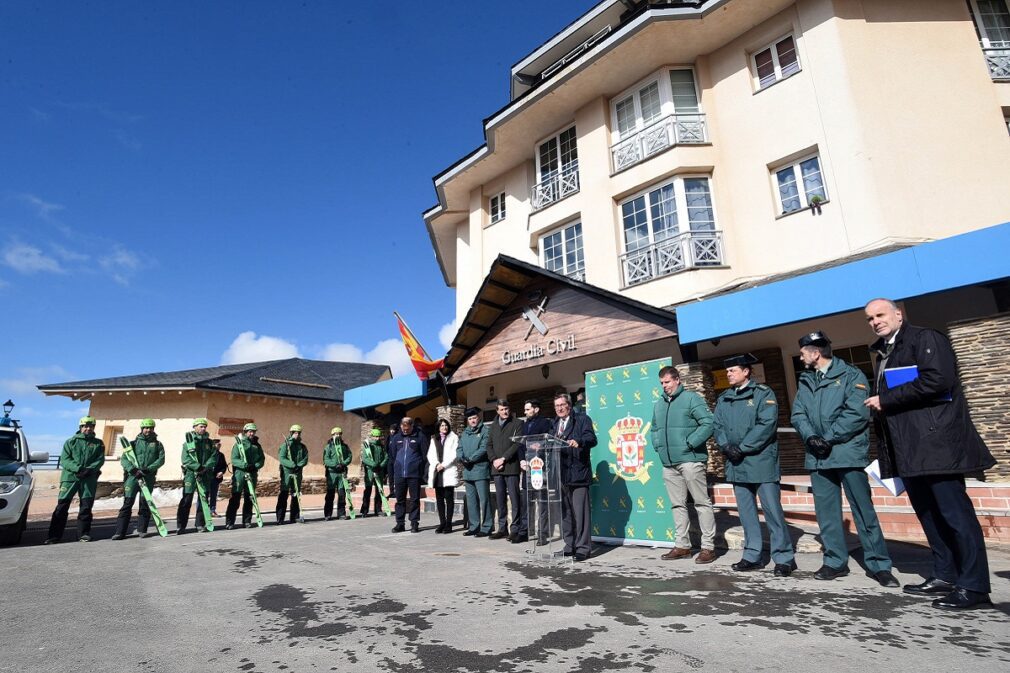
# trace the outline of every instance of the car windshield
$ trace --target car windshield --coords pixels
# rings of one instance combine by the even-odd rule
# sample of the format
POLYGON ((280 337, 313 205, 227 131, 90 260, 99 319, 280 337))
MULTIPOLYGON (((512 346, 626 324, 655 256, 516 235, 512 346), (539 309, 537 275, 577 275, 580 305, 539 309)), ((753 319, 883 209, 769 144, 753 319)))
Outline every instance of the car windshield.
POLYGON ((19 450, 19 444, 17 435, 12 433, 0 433, 0 464, 3 464, 20 461, 19 450))

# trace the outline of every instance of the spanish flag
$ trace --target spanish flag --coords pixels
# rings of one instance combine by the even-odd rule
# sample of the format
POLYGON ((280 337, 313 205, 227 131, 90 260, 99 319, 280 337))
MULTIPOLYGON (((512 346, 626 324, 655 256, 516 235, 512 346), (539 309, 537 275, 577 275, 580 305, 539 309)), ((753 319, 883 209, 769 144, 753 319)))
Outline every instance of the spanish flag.
POLYGON ((400 334, 412 364, 418 376, 422 381, 428 379, 430 374, 439 370, 444 366, 444 359, 432 360, 408 327, 402 317, 394 311, 398 324, 400 334))

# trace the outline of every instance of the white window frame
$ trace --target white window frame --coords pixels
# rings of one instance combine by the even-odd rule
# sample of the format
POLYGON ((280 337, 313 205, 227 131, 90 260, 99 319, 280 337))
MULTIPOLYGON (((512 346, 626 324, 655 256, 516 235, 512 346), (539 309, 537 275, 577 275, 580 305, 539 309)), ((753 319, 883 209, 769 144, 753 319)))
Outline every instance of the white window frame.
POLYGON ((493 224, 504 220, 506 216, 506 194, 503 190, 502 192, 495 194, 490 197, 488 206, 489 222, 493 224))
POLYGON ((803 67, 800 57, 797 37, 794 32, 790 32, 752 52, 750 56, 750 60, 755 91, 760 91, 802 71, 803 67), (776 48, 778 44, 791 37, 793 43, 794 53, 796 57, 796 70, 786 75, 783 75, 778 53, 776 48), (775 79, 765 84, 761 83, 757 61, 757 56, 765 51, 769 51, 771 56, 775 75, 775 79))
POLYGON ((546 239, 556 234, 560 234, 561 242, 561 258, 565 268, 561 271, 553 271, 556 273, 561 273, 566 276, 578 279, 574 274, 578 272, 576 269, 571 269, 567 268, 567 240, 565 233, 567 230, 576 226, 580 227, 580 237, 582 253, 582 266, 581 271, 582 279, 584 279, 586 274, 585 251, 585 233, 582 227, 582 219, 572 221, 568 222, 561 226, 544 233, 539 237, 538 244, 538 251, 541 268, 547 269, 545 253, 546 252, 545 243, 546 239))
POLYGON ((672 84, 670 80, 670 71, 685 70, 691 71, 695 89, 695 96, 698 103, 698 110, 687 114, 704 114, 701 102, 701 98, 696 69, 692 66, 665 66, 613 97, 610 101, 610 111, 612 123, 611 132, 611 142, 616 143, 633 136, 647 126, 643 118, 640 95, 641 91, 652 84, 658 84, 660 103, 660 114, 650 124, 666 117, 677 113, 673 99, 672 84), (635 112, 635 127, 623 136, 619 130, 617 105, 629 97, 633 97, 633 104, 635 112))
POLYGON ((636 250, 628 250, 625 232, 624 213, 624 205, 644 196, 649 227, 649 245, 653 245, 657 242, 655 238, 655 230, 652 222, 648 194, 669 184, 674 184, 674 202, 676 206, 678 229, 674 237, 695 231, 700 233, 710 231, 719 231, 718 222, 714 198, 710 198, 710 205, 713 215, 713 226, 711 230, 691 230, 684 180, 693 179, 703 179, 708 181, 710 195, 714 194, 712 187, 712 175, 703 173, 677 175, 653 184, 622 200, 618 204, 618 217, 622 254, 627 254, 636 250))
POLYGON ((541 167, 541 162, 540 149, 542 145, 552 140, 556 140, 556 148, 558 163, 557 175, 559 175, 566 169, 562 162, 561 151, 561 136, 571 129, 574 133, 575 141, 575 160, 571 164, 577 171, 579 162, 578 153, 578 137, 575 122, 567 124, 553 133, 537 141, 534 145, 535 171, 535 185, 543 184, 543 177, 541 167))
POLYGON ((824 192, 821 203, 826 203, 830 197, 827 187, 827 182, 823 162, 819 156, 819 152, 815 151, 794 160, 779 164, 770 169, 770 177, 777 207, 777 216, 783 216, 802 211, 810 206, 799 165, 811 159, 816 159, 818 164, 818 170, 821 177, 821 185, 824 192), (800 207, 786 212, 782 202, 782 197, 779 185, 778 174, 786 169, 792 169, 797 188, 797 193, 800 200, 800 207))
MULTIPOLYGON (((1010 48, 1010 43, 1006 44, 1002 44, 1003 41, 993 41, 986 31, 986 28, 982 20, 982 14, 978 5, 977 0, 969 0, 969 2, 977 30, 980 37, 981 46, 986 49, 993 48, 1010 48)), ((1010 12, 1010 3, 1005 0, 997 0, 1003 2, 1009 14, 1010 12)))

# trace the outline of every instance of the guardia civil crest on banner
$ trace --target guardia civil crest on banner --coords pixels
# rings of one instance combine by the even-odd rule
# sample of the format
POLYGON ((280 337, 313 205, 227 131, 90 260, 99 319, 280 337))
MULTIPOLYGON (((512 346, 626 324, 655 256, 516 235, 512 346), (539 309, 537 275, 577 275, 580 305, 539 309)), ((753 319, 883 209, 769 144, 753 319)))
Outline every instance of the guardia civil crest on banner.
POLYGON ((645 483, 649 482, 650 476, 648 470, 652 463, 645 460, 645 452, 650 424, 644 422, 642 418, 635 417, 630 414, 614 423, 610 430, 610 450, 615 456, 615 479, 645 483))

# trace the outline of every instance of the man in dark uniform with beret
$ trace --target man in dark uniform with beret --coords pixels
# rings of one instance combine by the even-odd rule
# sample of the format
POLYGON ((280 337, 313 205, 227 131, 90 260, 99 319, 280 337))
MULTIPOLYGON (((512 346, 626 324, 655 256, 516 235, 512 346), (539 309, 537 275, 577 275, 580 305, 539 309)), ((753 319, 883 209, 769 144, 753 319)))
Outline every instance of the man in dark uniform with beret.
POLYGON ((744 548, 742 559, 731 566, 736 571, 750 571, 762 568, 763 539, 757 507, 759 497, 771 537, 771 553, 775 576, 788 577, 796 567, 792 542, 788 532, 780 500, 780 470, 777 441, 778 409, 775 393, 767 385, 751 381, 752 366, 758 362, 756 357, 748 353, 727 358, 724 362, 730 387, 719 396, 714 413, 714 439, 727 459, 726 480, 733 484, 740 522, 744 530, 744 548))
POLYGON ((859 369, 833 355, 829 338, 822 331, 814 331, 799 338, 800 357, 806 369, 800 376, 790 420, 806 446, 805 466, 810 472, 816 516, 824 549, 823 566, 813 574, 818 580, 832 580, 848 574, 848 554, 842 521, 842 488, 845 492, 863 549, 867 574, 884 587, 898 587, 899 583, 891 572, 892 564, 873 503, 868 479, 864 469, 869 463, 869 410, 864 404, 869 392, 867 379, 859 369))
POLYGON ((871 347, 877 354, 876 394, 864 402, 875 413, 882 446, 879 457, 882 477, 901 476, 911 503, 927 537, 933 557, 933 573, 922 583, 902 587, 907 594, 937 597, 932 606, 943 609, 959 610, 990 606, 990 579, 983 533, 965 486, 965 476, 990 468, 996 462, 972 423, 957 371, 955 355, 948 339, 938 331, 906 324, 901 310, 892 300, 880 298, 870 301, 864 309, 869 325, 879 338, 871 347))

